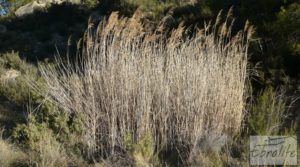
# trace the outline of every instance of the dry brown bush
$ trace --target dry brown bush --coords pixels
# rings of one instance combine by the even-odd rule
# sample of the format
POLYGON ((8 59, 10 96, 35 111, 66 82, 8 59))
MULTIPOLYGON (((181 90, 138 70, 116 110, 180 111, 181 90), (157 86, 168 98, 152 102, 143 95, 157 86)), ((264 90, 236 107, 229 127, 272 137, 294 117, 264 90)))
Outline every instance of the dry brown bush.
POLYGON ((93 30, 94 25, 87 30, 83 42, 78 44, 83 50, 81 55, 74 64, 70 61, 64 62, 58 57, 56 67, 44 65, 39 66, 40 71, 46 82, 48 92, 44 95, 47 99, 61 107, 64 111, 83 116, 85 139, 89 154, 92 158, 95 154, 108 155, 113 155, 126 146, 124 140, 129 133, 135 143, 139 142, 141 136, 146 133, 151 133, 153 140, 153 148, 160 148, 164 146, 183 142, 188 144, 192 150, 197 148, 199 140, 209 134, 226 135, 234 135, 239 132, 241 125, 245 103, 245 84, 247 77, 247 55, 248 39, 252 32, 252 27, 246 26, 244 31, 231 36, 231 22, 229 18, 223 24, 219 23, 219 16, 215 24, 207 24, 204 29, 199 30, 192 36, 186 35, 187 30, 181 25, 168 37, 151 33, 143 33, 143 27, 136 18, 122 18, 116 13, 112 13, 110 17, 99 25, 97 29, 93 30))

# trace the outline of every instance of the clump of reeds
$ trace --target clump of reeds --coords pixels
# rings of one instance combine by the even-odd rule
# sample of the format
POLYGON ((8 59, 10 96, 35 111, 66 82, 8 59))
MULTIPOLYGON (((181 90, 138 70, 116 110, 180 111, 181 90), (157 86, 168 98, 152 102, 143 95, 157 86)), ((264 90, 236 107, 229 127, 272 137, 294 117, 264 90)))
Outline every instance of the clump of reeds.
POLYGON ((218 18, 215 24, 207 24, 204 29, 199 30, 193 35, 187 35, 187 30, 181 25, 168 37, 162 35, 158 36, 154 33, 144 33, 142 24, 135 18, 122 18, 116 13, 112 13, 110 17, 104 21, 96 29, 90 28, 86 32, 83 42, 78 46, 82 48, 82 52, 75 62, 64 62, 57 57, 57 67, 42 65, 39 68, 47 86, 47 99, 61 107, 63 111, 82 116, 85 130, 85 141, 88 146, 89 156, 102 155, 112 155, 125 148, 124 140, 128 135, 132 137, 132 141, 138 143, 142 134, 151 134, 153 141, 153 148, 160 148, 166 145, 171 146, 177 143, 187 143, 191 149, 195 148, 200 139, 210 134, 223 135, 221 134, 235 135, 240 131, 245 102, 245 84, 247 76, 247 55, 248 39, 252 32, 251 27, 247 26, 244 31, 232 36, 231 31, 232 22, 226 19, 225 23, 220 24, 218 18))

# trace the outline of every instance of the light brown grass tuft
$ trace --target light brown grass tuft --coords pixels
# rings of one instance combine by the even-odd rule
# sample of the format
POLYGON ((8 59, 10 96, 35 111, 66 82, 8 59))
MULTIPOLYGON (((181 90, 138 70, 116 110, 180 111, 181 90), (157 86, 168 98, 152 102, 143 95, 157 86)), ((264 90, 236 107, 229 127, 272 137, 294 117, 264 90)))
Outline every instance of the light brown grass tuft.
POLYGON ((156 34, 143 34, 142 25, 133 18, 120 18, 117 13, 113 13, 108 20, 98 26, 102 30, 94 30, 98 33, 86 33, 94 36, 86 36, 87 43, 93 45, 88 45, 76 63, 75 67, 70 63, 64 64, 58 57, 56 69, 50 66, 41 65, 39 69, 47 84, 47 98, 67 112, 82 115, 84 120, 85 134, 85 141, 89 148, 90 157, 97 153, 108 155, 116 153, 116 148, 124 148, 124 138, 129 133, 135 142, 139 141, 142 134, 150 131, 154 141, 153 147, 159 148, 165 145, 183 142, 195 148, 199 140, 210 133, 235 135, 239 132, 242 119, 245 101, 245 82, 247 75, 247 42, 243 42, 246 37, 241 32, 239 36, 232 37, 225 33, 231 33, 226 24, 219 26, 227 28, 227 31, 219 33, 211 28, 207 27, 192 37, 186 37, 185 29, 182 25, 172 33, 171 37, 166 39, 161 37, 154 42, 145 42, 144 39, 150 38, 156 34))

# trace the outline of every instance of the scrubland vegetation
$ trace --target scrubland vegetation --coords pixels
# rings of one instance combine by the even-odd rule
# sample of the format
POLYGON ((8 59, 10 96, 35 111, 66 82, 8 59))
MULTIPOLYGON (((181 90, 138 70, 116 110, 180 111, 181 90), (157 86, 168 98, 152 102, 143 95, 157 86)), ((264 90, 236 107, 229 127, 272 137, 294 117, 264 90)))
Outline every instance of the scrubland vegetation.
MULTIPOLYGON (((299 110, 299 74, 297 63, 300 63, 298 48, 299 42, 299 4, 293 1, 284 1, 277 0, 261 1, 251 0, 239 3, 207 0, 203 1, 182 1, 178 0, 162 1, 153 0, 147 1, 116 0, 112 1, 95 1, 89 0, 76 5, 67 3, 49 6, 43 11, 39 11, 22 18, 17 18, 13 13, 0 19, 0 23, 8 27, 7 32, 0 33, 0 134, 0 166, 146 166, 249 166, 249 135, 297 135, 297 123, 296 117, 299 110), (75 15, 71 19, 66 13, 75 15), (259 16, 254 10, 261 12, 259 16)), ((24 1, 10 11, 31 1, 24 1)))

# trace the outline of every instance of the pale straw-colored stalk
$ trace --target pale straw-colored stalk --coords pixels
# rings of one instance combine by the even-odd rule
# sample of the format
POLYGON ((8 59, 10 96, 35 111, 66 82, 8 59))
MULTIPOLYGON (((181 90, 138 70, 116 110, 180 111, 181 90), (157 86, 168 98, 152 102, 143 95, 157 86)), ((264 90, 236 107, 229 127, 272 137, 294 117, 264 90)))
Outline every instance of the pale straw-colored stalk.
POLYGON ((113 13, 107 20, 102 22, 96 30, 88 29, 80 46, 83 51, 75 63, 64 62, 58 57, 56 68, 42 64, 39 68, 47 86, 47 91, 45 95, 52 102, 58 105, 63 111, 80 115, 83 119, 85 141, 89 148, 89 155, 93 156, 97 153, 108 155, 116 154, 116 148, 124 148, 124 139, 129 133, 133 138, 133 142, 138 142, 140 137, 144 133, 150 133, 153 137, 154 143, 153 147, 158 148, 166 145, 184 142, 194 147, 200 139, 211 133, 234 135, 239 132, 241 125, 245 103, 245 84, 247 77, 247 55, 248 39, 247 34, 249 28, 232 37, 230 28, 231 22, 227 21, 223 24, 208 25, 202 30, 198 30, 193 37, 185 37, 186 29, 181 25, 168 37, 151 33, 144 33, 142 24, 134 18, 120 18, 117 13, 113 13))

